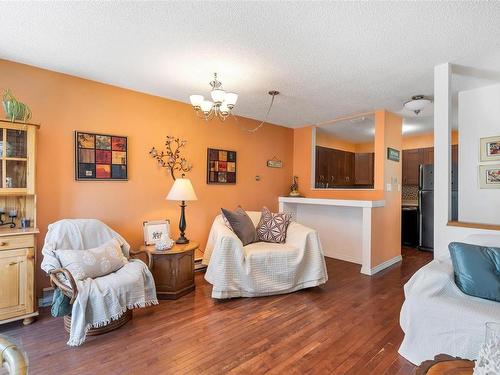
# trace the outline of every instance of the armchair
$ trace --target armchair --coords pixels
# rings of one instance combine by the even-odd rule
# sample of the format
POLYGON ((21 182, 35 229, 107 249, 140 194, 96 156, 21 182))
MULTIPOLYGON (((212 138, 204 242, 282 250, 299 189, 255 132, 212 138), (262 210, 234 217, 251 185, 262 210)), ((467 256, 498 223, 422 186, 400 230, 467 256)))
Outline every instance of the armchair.
MULTIPOLYGON (((212 297, 218 299, 241 297, 253 297, 287 293, 324 284, 328 279, 325 261, 317 232, 298 223, 292 221, 288 227, 286 242, 282 244, 258 242, 244 246, 237 236, 224 223, 222 216, 218 215, 215 219, 212 226, 202 262, 208 266, 205 276, 206 280, 213 285, 212 297)), ((261 212, 247 212, 255 226, 259 223, 261 212)))
POLYGON ((90 219, 77 219, 73 220, 62 220, 50 225, 42 252, 44 257, 41 266, 48 275, 51 285, 59 290, 69 298, 72 311, 70 315, 64 315, 64 327, 70 334, 69 345, 76 346, 84 342, 86 335, 98 335, 120 327, 132 318, 132 309, 157 304, 156 293, 153 278, 148 268, 142 261, 130 258, 130 246, 120 235, 98 220, 90 219), (116 271, 94 279, 88 278, 81 280, 75 279, 69 270, 62 267, 56 252, 59 249, 85 250, 97 247, 115 237, 121 244, 122 253, 129 261, 116 271))

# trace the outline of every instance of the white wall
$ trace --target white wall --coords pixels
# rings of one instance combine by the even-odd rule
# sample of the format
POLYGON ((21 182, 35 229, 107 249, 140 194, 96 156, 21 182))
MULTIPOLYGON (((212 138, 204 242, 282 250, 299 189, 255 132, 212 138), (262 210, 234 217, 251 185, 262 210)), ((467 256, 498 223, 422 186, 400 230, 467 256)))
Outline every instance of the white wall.
MULTIPOLYGON (((449 255, 448 248, 448 244, 453 241, 465 241, 469 235, 476 234, 485 234, 500 233, 499 231, 486 230, 457 227, 447 225, 449 218, 450 206, 451 208, 450 172, 451 150, 450 146, 451 136, 451 87, 452 65, 448 63, 435 66, 434 75, 434 108, 435 142, 434 166, 435 170, 435 196, 434 219, 434 257, 439 258, 449 255)), ((477 144, 475 140, 464 139, 464 144, 477 144)), ((458 199, 468 199, 467 195, 462 194, 458 199)))
POLYGON ((480 138, 492 136, 500 136, 500 85, 493 85, 477 89, 460 92, 458 98, 459 151, 459 220, 464 222, 494 224, 500 224, 500 189, 479 189, 478 165, 480 161, 479 152, 479 143, 480 138))

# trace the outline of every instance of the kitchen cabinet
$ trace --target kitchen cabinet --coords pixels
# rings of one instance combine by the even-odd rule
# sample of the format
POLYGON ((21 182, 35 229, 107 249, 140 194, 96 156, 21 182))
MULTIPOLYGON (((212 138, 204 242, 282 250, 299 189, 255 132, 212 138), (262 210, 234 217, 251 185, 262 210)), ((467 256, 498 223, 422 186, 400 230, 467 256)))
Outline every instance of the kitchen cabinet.
POLYGON ((403 150, 402 155, 402 179, 403 185, 418 185, 419 175, 419 166, 423 157, 423 153, 421 149, 412 149, 410 150, 403 150))
POLYGON ((372 187, 373 183, 373 177, 374 153, 356 153, 319 146, 316 146, 315 181, 316 188, 343 188, 356 187, 356 185, 365 185, 362 187, 372 187))
MULTIPOLYGON (((419 166, 422 164, 434 164, 434 147, 430 147, 426 148, 414 149, 402 150, 402 179, 403 185, 419 185, 419 166)), ((458 162, 458 145, 452 145, 451 151, 452 163, 457 164, 458 162)))
POLYGON ((355 153, 355 168, 354 166, 355 174, 354 184, 358 185, 373 185, 374 181, 374 153, 355 153))

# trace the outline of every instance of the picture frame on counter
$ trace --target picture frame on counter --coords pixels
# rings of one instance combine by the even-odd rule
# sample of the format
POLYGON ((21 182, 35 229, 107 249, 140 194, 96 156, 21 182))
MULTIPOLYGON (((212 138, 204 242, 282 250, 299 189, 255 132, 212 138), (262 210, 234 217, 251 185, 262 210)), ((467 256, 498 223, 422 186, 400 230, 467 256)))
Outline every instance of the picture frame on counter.
POLYGON ((170 240, 170 222, 167 218, 167 220, 163 220, 145 221, 143 223, 144 241, 145 245, 155 245, 160 242, 170 240))

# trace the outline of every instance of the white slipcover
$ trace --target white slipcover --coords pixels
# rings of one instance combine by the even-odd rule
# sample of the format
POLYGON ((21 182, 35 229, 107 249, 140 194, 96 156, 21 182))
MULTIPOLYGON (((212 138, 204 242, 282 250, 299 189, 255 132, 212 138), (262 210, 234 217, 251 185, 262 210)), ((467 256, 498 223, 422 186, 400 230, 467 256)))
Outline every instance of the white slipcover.
POLYGON ((417 365, 426 360, 433 359, 435 355, 442 353, 469 359, 476 359, 485 336, 485 322, 494 321, 500 322, 500 303, 470 296, 465 294, 456 286, 450 257, 439 260, 435 260, 418 270, 404 286, 405 298, 400 315, 400 325, 405 334, 403 341, 399 349, 399 353, 408 360, 417 365))
MULTIPOLYGON (((238 297, 252 297, 286 293, 323 284, 328 280, 326 266, 318 234, 316 231, 292 221, 288 227, 286 242, 282 244, 259 242, 244 246, 235 234, 224 223, 222 216, 218 215, 214 221, 209 236, 204 255, 203 264, 208 265, 204 278, 213 285, 212 297, 218 299, 238 297)), ((247 212, 256 227, 260 218, 261 212, 247 212)))
MULTIPOLYGON (((129 259, 128 263, 115 272, 93 279, 75 280, 78 291, 78 295, 72 306, 72 317, 70 337, 67 344, 71 346, 78 346, 84 343, 89 329, 103 326, 121 317, 127 310, 142 307, 158 304, 153 276, 146 265, 142 261, 135 259, 129 259)), ((123 254, 128 258, 130 247, 126 240, 101 221, 94 219, 64 219, 49 225, 42 252, 43 256, 41 267, 47 273, 62 267, 56 254, 57 249, 83 250, 97 247, 115 237, 121 244, 123 254)))

